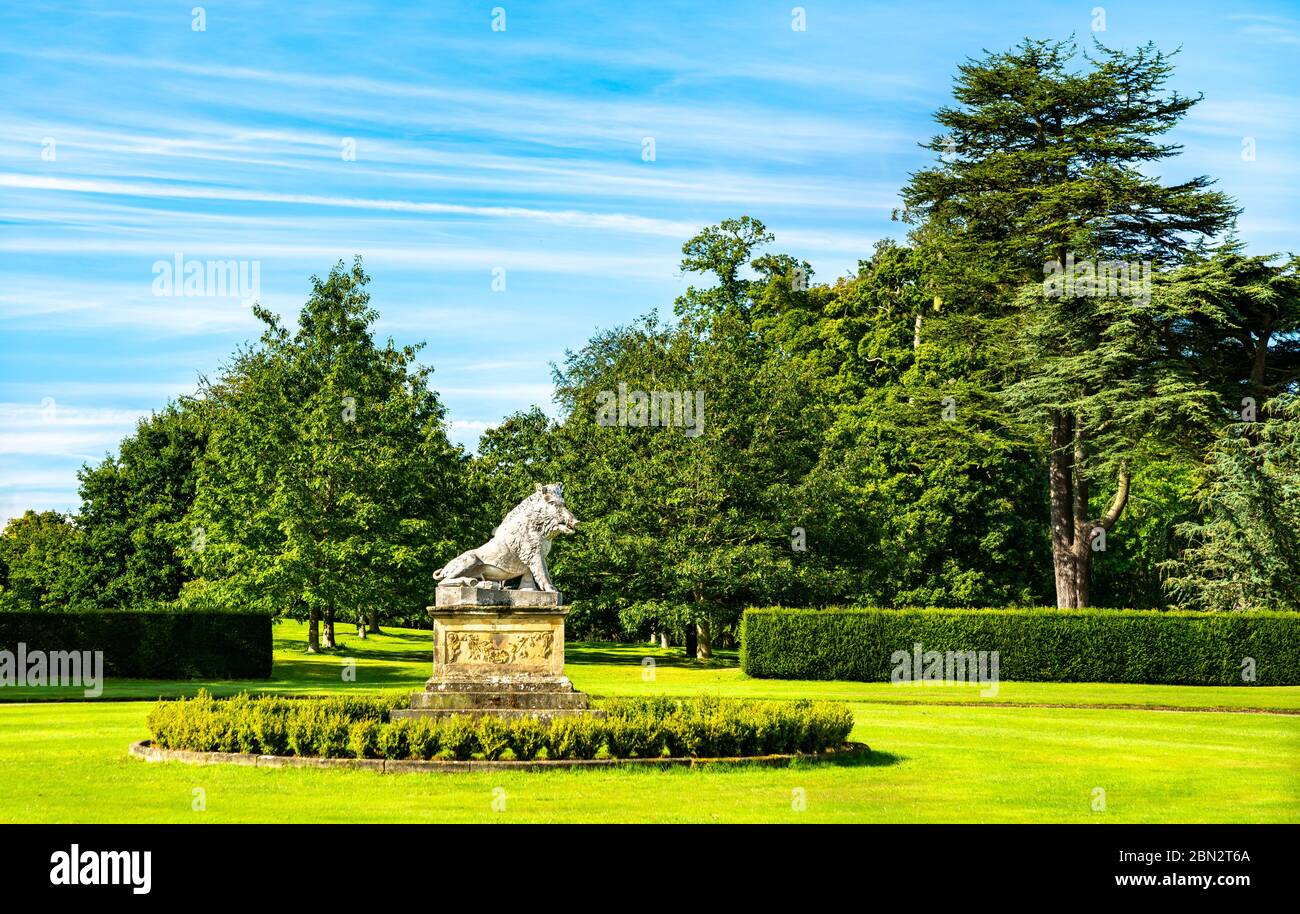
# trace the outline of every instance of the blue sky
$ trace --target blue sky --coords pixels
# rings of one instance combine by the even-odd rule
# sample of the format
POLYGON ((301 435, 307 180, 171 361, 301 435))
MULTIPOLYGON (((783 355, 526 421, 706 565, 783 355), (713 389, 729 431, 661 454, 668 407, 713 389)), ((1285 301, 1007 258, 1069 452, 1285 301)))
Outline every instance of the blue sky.
POLYGON ((741 213, 759 217, 777 234, 776 248, 807 258, 823 281, 851 271, 877 238, 904 234, 889 217, 908 174, 928 161, 917 143, 936 133, 930 114, 947 101, 956 64, 984 48, 1004 49, 1026 36, 1091 38, 1096 6, 1104 7, 1106 43, 1128 47, 1150 39, 1181 51, 1174 86, 1207 98, 1172 136, 1186 152, 1162 171, 1169 179, 1209 173, 1246 208, 1238 231, 1254 252, 1296 250, 1300 205, 1300 3, 805 3, 806 31, 792 30, 792 2, 608 4, 601 10, 540 3, 206 4, 201 32, 187 3, 6 4, 0 15, 0 410, 0 521, 27 508, 75 510, 77 467, 102 458, 142 415, 185 392, 258 329, 239 296, 156 296, 154 263, 175 259, 257 261, 262 303, 292 319, 306 294, 307 278, 358 252, 364 256, 383 333, 403 342, 423 341, 456 439, 472 447, 483 427, 536 402, 550 409, 550 365, 593 333, 670 303, 691 279, 678 273, 681 243, 701 227, 741 213), (505 7, 505 31, 493 31, 494 6, 505 7), (1255 140, 1254 161, 1241 156, 1246 137, 1255 140), (654 161, 642 159, 646 137, 654 138, 654 161), (505 290, 493 290, 494 271, 504 271, 505 290))

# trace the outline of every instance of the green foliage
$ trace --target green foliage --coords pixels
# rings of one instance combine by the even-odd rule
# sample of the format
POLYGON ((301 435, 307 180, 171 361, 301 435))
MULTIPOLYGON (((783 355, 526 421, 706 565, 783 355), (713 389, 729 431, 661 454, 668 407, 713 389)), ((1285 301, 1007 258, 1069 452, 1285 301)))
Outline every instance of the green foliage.
POLYGON ((722 699, 707 696, 697 699, 677 699, 664 697, 607 699, 600 704, 607 714, 605 726, 610 754, 619 757, 656 757, 666 752, 670 756, 724 757, 821 751, 844 744, 852 728, 852 713, 845 704, 834 702, 777 702, 722 699))
POLYGON ((440 722, 441 731, 440 744, 451 758, 457 760, 468 760, 479 747, 475 720, 466 715, 453 715, 440 722))
POLYGON ((200 407, 193 401, 181 400, 139 421, 135 433, 123 439, 115 456, 110 456, 95 467, 85 466, 79 474, 82 505, 76 522, 81 534, 68 574, 78 602, 92 607, 133 609, 141 605, 176 601, 183 585, 193 577, 184 560, 185 554, 204 545, 204 532, 182 522, 194 503, 198 462, 208 440, 200 407))
POLYGON ((938 310, 920 290, 924 277, 920 252, 882 244, 854 279, 837 284, 818 322, 824 329, 805 357, 818 360, 820 350, 846 354, 859 371, 839 370, 833 381, 835 425, 828 431, 817 464, 797 487, 795 523, 808 534, 804 568, 817 567, 829 585, 804 605, 847 599, 879 605, 997 605, 1041 602, 1050 592, 1046 489, 1041 450, 1032 427, 1011 422, 998 398, 1005 368, 998 356, 1007 323, 959 311, 938 310))
POLYGON ((547 745, 547 726, 534 717, 521 717, 510 720, 507 737, 510 750, 516 759, 525 761, 534 759, 547 745))
POLYGON ((530 410, 505 417, 502 421, 482 434, 471 467, 474 487, 483 497, 485 512, 481 518, 486 527, 475 532, 490 534, 491 529, 519 502, 532 493, 536 484, 548 484, 555 481, 548 475, 559 460, 561 441, 555 433, 556 425, 540 407, 534 406, 530 410))
POLYGON ((685 626, 698 624, 719 634, 735 624, 745 603, 784 595, 799 579, 789 542, 795 491, 782 481, 800 479, 815 455, 816 430, 828 417, 809 407, 808 381, 796 365, 775 354, 768 356, 736 310, 726 310, 711 317, 707 335, 684 322, 674 327, 660 326, 653 316, 636 325, 598 336, 583 350, 570 356, 557 382, 557 395, 567 412, 558 432, 564 456, 551 472, 567 482, 566 496, 584 524, 581 535, 557 549, 556 575, 575 584, 569 588, 576 603, 606 609, 603 631, 669 630, 678 638, 685 626), (601 400, 622 390, 699 392, 705 407, 695 428, 604 425, 601 400), (610 616, 634 606, 645 607, 664 606, 663 614, 610 616))
POLYGON ((714 273, 721 285, 687 292, 677 325, 662 325, 653 314, 628 327, 598 334, 556 374, 557 394, 566 414, 557 425, 535 410, 484 436, 476 471, 486 478, 505 473, 499 513, 537 481, 565 479, 568 500, 584 523, 580 535, 557 545, 553 564, 576 608, 569 621, 576 632, 640 639, 659 632, 680 644, 684 631, 699 624, 715 637, 731 640, 743 606, 775 601, 817 604, 850 600, 945 605, 1034 604, 1051 595, 1044 459, 1035 426, 1010 424, 997 394, 1003 372, 1001 324, 973 321, 969 312, 935 312, 926 285, 926 255, 896 245, 882 244, 857 277, 828 286, 799 286, 792 272, 804 268, 787 255, 757 255, 754 247, 771 239, 760 224, 744 219, 704 232, 690 243, 692 269, 714 273), (600 397, 622 385, 631 390, 704 390, 707 415, 702 434, 690 437, 677 428, 611 427, 600 422, 600 397), (728 280, 742 251, 759 278, 728 280), (948 395, 959 405, 953 422, 942 414, 948 395))
POLYGON ((1188 318, 1178 328, 1178 338, 1202 378, 1222 402, 1237 410, 1248 396, 1261 406, 1268 400, 1294 391, 1296 379, 1300 377, 1300 256, 1279 257, 1275 255, 1245 256, 1241 242, 1233 240, 1207 253, 1197 251, 1178 272, 1177 295, 1181 298, 1180 309, 1188 318))
POLYGON ((443 747, 442 731, 433 720, 426 718, 415 718, 395 721, 394 724, 404 724, 407 735, 407 757, 422 760, 429 760, 435 758, 443 747))
POLYGON ((489 760, 497 760, 510 746, 510 728, 508 723, 500 718, 490 715, 486 715, 477 721, 476 732, 478 747, 484 759, 489 760))
POLYGON ((675 311, 696 327, 707 327, 720 315, 745 311, 757 282, 743 278, 740 271, 753 264, 756 250, 772 241, 773 237, 762 222, 749 216, 742 216, 737 219, 726 219, 716 226, 707 227, 683 245, 681 267, 682 271, 715 274, 717 285, 703 290, 692 287, 676 302, 675 311))
POLYGON ((665 726, 659 718, 650 715, 620 716, 611 715, 605 726, 609 755, 618 758, 653 758, 661 756, 665 749, 665 726))
POLYGON ((316 703, 304 702, 288 714, 286 725, 288 746, 294 756, 344 757, 347 753, 351 721, 345 716, 316 703))
POLYGON ((191 612, 153 609, 133 612, 87 610, 82 612, 58 613, 15 611, 0 611, 0 645, 13 650, 20 641, 31 651, 103 651, 104 672, 106 676, 157 679, 253 679, 270 677, 272 668, 272 619, 263 613, 191 612))
POLYGON ((1162 584, 1162 569, 1182 548, 1183 542, 1177 531, 1179 525, 1193 519, 1196 514, 1193 492, 1200 465, 1198 458, 1157 453, 1134 453, 1132 487, 1134 492, 1124 512, 1108 535, 1105 550, 1094 554, 1092 597, 1097 606, 1143 609, 1165 609, 1169 601, 1162 584))
POLYGON ((379 738, 382 728, 380 722, 376 720, 360 720, 352 723, 348 730, 348 748, 351 755, 357 758, 377 758, 382 757, 380 753, 379 738))
POLYGON ((456 550, 462 518, 473 517, 463 454, 445 437, 443 407, 428 385, 431 370, 416 363, 417 347, 376 344, 372 329, 378 313, 370 308, 366 276, 358 260, 349 270, 340 263, 325 279, 313 278, 312 293, 292 333, 265 309, 254 309, 267 328, 256 345, 240 351, 219 378, 204 387, 204 420, 210 436, 197 471, 197 493, 187 523, 205 530, 205 548, 188 552, 198 578, 181 593, 182 602, 262 607, 278 613, 366 620, 373 610, 390 618, 413 615, 433 601, 432 571, 456 550))
POLYGON ((377 749, 381 756, 387 759, 401 760, 413 757, 411 746, 411 734, 413 725, 418 719, 406 718, 401 718, 391 721, 390 726, 382 727, 377 740, 377 749))
POLYGON ((547 748, 548 758, 557 760, 588 759, 594 758, 600 749, 600 723, 590 717, 560 717, 550 722, 547 734, 547 748))
POLYGON ((1072 415, 1086 442, 1085 461, 1076 470, 1077 480, 1104 481, 1133 463, 1136 450, 1159 459, 1199 457, 1206 430, 1222 417, 1222 403, 1201 377, 1198 363, 1186 357, 1177 332, 1190 319, 1179 273, 1159 274, 1153 279, 1150 299, 1119 296, 1075 297, 1046 294, 1040 285, 1027 286, 1016 300, 1024 313, 1013 356, 1022 378, 1006 389, 1004 400, 1020 419, 1048 428, 1053 416, 1072 415))
POLYGON ((730 757, 799 752, 816 752, 844 745, 853 726, 848 705, 836 702, 773 702, 710 698, 692 699, 653 698, 613 699, 600 703, 607 716, 564 716, 545 722, 531 716, 506 720, 486 714, 388 719, 396 703, 393 695, 318 698, 236 697, 217 700, 202 690, 195 699, 159 702, 151 709, 146 722, 159 748, 307 756, 405 759, 501 759, 532 760, 544 753, 549 760, 583 760, 605 755, 615 758, 657 758, 663 756, 730 757))
POLYGON ((1201 516, 1180 525, 1178 531, 1188 545, 1183 552, 1162 565, 1168 574, 1167 587, 1184 605, 1207 610, 1275 609, 1294 610, 1300 607, 1300 438, 1300 398, 1281 398, 1268 404, 1262 422, 1229 425, 1214 444, 1195 494, 1201 516))
POLYGON ((1197 685, 1300 685, 1300 613, 1245 612, 1216 614, 1178 611, 1014 609, 811 609, 765 608, 745 612, 741 665, 750 676, 792 679, 839 679, 871 682, 890 681, 900 653, 910 657, 918 643, 923 652, 998 652, 999 679, 1031 682, 1112 682, 1197 685), (1242 678, 1252 668, 1254 680, 1242 678))
MULTIPOLYGON (((288 737, 287 716, 276 706, 271 706, 263 702, 257 702, 249 712, 250 723, 260 754, 283 756, 288 754, 290 746, 288 737)), ((360 720, 355 723, 364 723, 368 721, 360 720)))
POLYGON ((61 612, 71 608, 75 601, 68 572, 73 565, 73 557, 83 534, 66 516, 54 511, 39 512, 28 510, 23 515, 10 519, 0 533, 0 590, 5 596, 0 609, 33 612, 61 612))
POLYGON ((393 695, 347 696, 314 699, 267 696, 253 697, 245 693, 226 699, 215 699, 202 688, 195 698, 157 702, 150 711, 147 724, 155 740, 164 748, 186 748, 201 751, 241 752, 274 755, 306 755, 380 757, 395 748, 383 727, 395 702, 393 695))

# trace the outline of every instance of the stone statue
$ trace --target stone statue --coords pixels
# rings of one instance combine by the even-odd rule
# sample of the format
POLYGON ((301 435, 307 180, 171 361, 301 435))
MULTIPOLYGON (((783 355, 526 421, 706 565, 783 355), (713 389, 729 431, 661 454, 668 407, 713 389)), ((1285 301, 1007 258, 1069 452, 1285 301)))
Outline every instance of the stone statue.
POLYGON ((458 585, 498 589, 511 579, 521 578, 519 589, 556 592, 545 561, 556 535, 575 533, 578 521, 565 504, 562 484, 544 485, 538 484, 535 491, 509 512, 486 544, 461 554, 434 573, 433 577, 443 586, 458 585))
POLYGON ((409 708, 391 710, 392 718, 496 715, 503 718, 529 717, 547 720, 564 716, 604 717, 604 710, 589 707, 588 696, 576 690, 565 674, 565 618, 569 611, 549 575, 546 559, 554 537, 575 532, 579 522, 565 505, 562 485, 537 485, 535 492, 510 511, 486 544, 463 553, 433 574, 438 582, 435 605, 428 608, 433 630, 433 674, 422 692, 413 693, 409 708), (519 588, 505 589, 504 582, 520 578, 519 588))

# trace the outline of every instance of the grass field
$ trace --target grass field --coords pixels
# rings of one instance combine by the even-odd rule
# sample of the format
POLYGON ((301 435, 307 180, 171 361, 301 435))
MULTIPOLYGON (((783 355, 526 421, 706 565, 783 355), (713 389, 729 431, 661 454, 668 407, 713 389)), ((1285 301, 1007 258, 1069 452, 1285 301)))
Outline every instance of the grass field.
MULTIPOLYGON (((728 657, 705 666, 685 661, 673 652, 635 645, 570 644, 568 673, 578 687, 595 695, 711 694, 765 698, 819 697, 849 702, 857 719, 853 736, 875 750, 869 762, 800 765, 790 769, 622 770, 383 775, 364 771, 275 769, 147 763, 126 756, 128 743, 146 737, 147 701, 127 701, 192 693, 201 684, 146 681, 109 682, 101 700, 46 702, 54 690, 3 690, 0 707, 0 822, 476 822, 480 821, 837 822, 1300 822, 1300 689, 1001 683, 996 697, 981 698, 977 687, 920 688, 882 684, 748 680, 728 657), (1104 791, 1105 809, 1095 809, 1098 788, 1104 791)), ((307 656, 302 626, 287 623, 277 628, 275 678, 262 682, 207 684, 214 692, 418 688, 429 674, 429 633, 398 630, 360 642, 347 634, 335 655, 307 656), (348 660, 355 661, 356 681, 343 680, 348 660)))

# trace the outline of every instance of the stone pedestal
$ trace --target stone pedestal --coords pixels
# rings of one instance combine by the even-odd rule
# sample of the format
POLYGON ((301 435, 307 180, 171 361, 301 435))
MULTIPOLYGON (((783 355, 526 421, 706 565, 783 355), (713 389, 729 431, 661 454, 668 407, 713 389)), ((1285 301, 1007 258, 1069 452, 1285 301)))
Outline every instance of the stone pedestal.
POLYGON ((569 611, 556 592, 495 589, 460 585, 438 587, 436 605, 427 609, 433 622, 434 653, 433 673, 423 692, 413 694, 410 709, 391 712, 393 717, 442 716, 455 714, 548 717, 581 714, 604 714, 589 708, 586 694, 576 691, 564 673, 564 618, 569 611))

